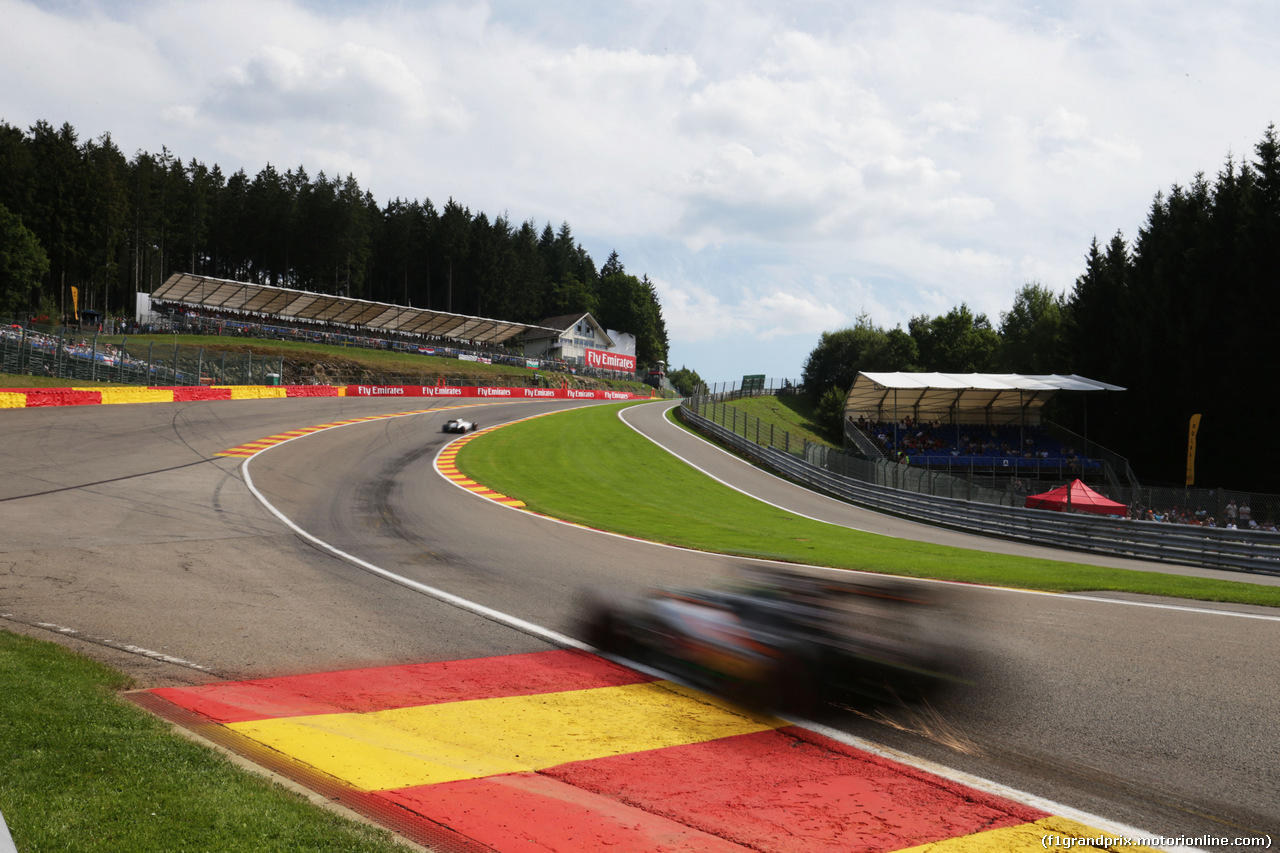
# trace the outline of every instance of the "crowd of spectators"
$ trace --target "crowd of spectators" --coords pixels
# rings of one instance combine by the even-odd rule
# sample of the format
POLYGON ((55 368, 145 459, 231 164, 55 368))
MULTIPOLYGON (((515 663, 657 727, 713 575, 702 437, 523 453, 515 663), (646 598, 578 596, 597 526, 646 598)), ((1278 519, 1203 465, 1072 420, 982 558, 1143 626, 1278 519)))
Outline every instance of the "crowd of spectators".
POLYGON ((1129 506, 1129 517, 1133 519, 1156 522, 1228 529, 1259 530, 1270 532, 1277 532, 1277 526, 1270 518, 1260 521, 1255 518, 1253 508, 1245 501, 1228 500, 1222 508, 1220 517, 1213 515, 1201 505, 1193 510, 1189 507, 1175 505, 1170 509, 1154 509, 1135 502, 1129 506))
POLYGON ((863 416, 858 416, 853 425, 878 448, 886 458, 907 463, 924 459, 930 464, 952 460, 1007 467, 1020 467, 1013 461, 1026 462, 1042 461, 1055 464, 1070 475, 1078 475, 1083 467, 1098 464, 1081 456, 1072 448, 1051 438, 1036 426, 1019 426, 943 425, 937 422, 928 423, 917 421, 908 415, 898 422, 869 421, 863 416))
POLYGON ((133 358, 122 348, 103 342, 95 344, 88 338, 59 336, 24 327, 16 324, 11 324, 0 327, 0 336, 8 346, 24 345, 35 358, 31 360, 42 374, 52 375, 53 371, 49 364, 52 359, 61 358, 96 362, 104 368, 118 368, 122 363, 127 367, 137 367, 146 368, 146 361, 133 358))

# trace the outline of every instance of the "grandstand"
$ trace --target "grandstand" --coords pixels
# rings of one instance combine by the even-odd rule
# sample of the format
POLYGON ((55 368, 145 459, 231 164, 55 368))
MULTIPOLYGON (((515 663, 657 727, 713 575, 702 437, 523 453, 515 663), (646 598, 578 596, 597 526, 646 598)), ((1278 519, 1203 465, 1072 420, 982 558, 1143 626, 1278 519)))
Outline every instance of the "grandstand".
POLYGON ((1058 480, 1071 476, 1106 482, 1113 487, 1138 485, 1125 459, 1090 445, 1086 437, 1074 437, 1041 421, 1043 406, 1060 392, 1121 391, 1125 388, 1073 375, 902 373, 874 373, 860 372, 845 401, 845 440, 865 459, 885 458, 961 476, 975 472, 1033 481, 1058 480))
POLYGON ((251 320, 278 318, 327 330, 365 331, 393 337, 429 340, 449 340, 474 346, 498 346, 530 330, 548 331, 539 326, 449 313, 209 277, 176 272, 150 294, 151 306, 170 304, 207 312, 228 314, 251 320))

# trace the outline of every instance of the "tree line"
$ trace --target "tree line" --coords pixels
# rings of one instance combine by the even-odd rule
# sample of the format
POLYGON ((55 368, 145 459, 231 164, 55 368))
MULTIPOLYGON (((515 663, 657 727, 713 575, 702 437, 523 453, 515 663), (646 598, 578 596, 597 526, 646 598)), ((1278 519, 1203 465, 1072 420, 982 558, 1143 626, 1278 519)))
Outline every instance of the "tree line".
POLYGON ((229 175, 194 159, 185 162, 166 148, 125 157, 108 133, 83 142, 69 123, 56 128, 43 120, 25 131, 0 120, 0 314, 35 314, 56 320, 68 306, 69 287, 78 287, 81 308, 130 315, 136 292, 149 292, 175 271, 531 324, 549 317, 590 311, 604 327, 636 335, 638 363, 645 366, 667 361, 668 338, 657 293, 650 279, 628 274, 615 251, 600 269, 564 223, 557 229, 475 212, 451 198, 439 209, 429 200, 395 199, 381 206, 353 177, 310 176, 303 165, 282 171, 269 164, 252 177, 242 169, 229 175))
POLYGON ((1271 335, 1280 312, 1280 143, 1273 123, 1255 146, 1251 160, 1229 156, 1213 180, 1200 173, 1188 184, 1157 193, 1137 237, 1129 242, 1120 231, 1103 244, 1095 238, 1084 256, 1084 269, 1070 289, 1058 292, 1035 281, 1021 287, 997 324, 963 304, 940 317, 914 316, 906 328, 884 329, 864 315, 850 328, 824 333, 805 363, 802 380, 807 392, 820 396, 820 409, 838 424, 845 396, 859 371, 1002 372, 1037 374, 1075 374, 1125 387, 1125 392, 1057 395, 1048 416, 1129 458, 1141 479, 1177 485, 1186 483, 1190 416, 1203 416, 1196 440, 1195 485, 1280 492, 1280 443, 1273 432, 1280 410, 1273 387, 1271 335))

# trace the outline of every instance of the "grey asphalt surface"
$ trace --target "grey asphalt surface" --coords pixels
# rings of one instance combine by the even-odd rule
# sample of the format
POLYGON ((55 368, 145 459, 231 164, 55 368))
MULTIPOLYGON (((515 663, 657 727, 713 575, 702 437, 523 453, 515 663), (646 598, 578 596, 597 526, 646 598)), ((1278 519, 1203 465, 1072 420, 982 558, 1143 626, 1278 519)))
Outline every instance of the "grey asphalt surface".
MULTIPOLYGON (((454 405, 441 400, 323 398, 0 411, 0 627, 58 640, 129 673, 146 687, 536 651, 548 648, 547 641, 451 606, 357 568, 304 540, 266 510, 245 486, 242 459, 214 457, 217 452, 283 431, 356 417, 454 405)), ((1280 614, 1264 608, 1172 604, 1182 609, 950 585, 956 641, 970 653, 973 680, 922 710, 835 710, 821 721, 861 737, 1160 835, 1280 833, 1280 614)), ((268 450, 249 463, 254 485, 296 525, 365 561, 553 630, 576 635, 578 591, 599 584, 627 591, 664 583, 699 583, 718 579, 741 560, 659 547, 547 521, 470 496, 433 472, 434 453, 449 439, 438 428, 452 414, 441 411, 327 430, 268 450)), ((748 466, 665 421, 661 404, 628 408, 625 419, 677 454, 762 499, 860 529, 986 550, 1047 556, 1042 549, 927 528, 820 498, 748 466)), ((463 409, 485 426, 567 405, 562 403, 501 403, 463 409)), ((1060 560, 1087 562, 1086 555, 1053 553, 1060 560)), ((1146 570, 1172 568, 1119 561, 1146 570)))

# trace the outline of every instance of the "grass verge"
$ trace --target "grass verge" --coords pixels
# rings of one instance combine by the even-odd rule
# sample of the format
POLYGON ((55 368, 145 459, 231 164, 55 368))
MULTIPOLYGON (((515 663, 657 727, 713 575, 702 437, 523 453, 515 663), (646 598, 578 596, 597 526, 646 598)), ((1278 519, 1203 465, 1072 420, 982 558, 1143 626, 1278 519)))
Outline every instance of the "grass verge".
POLYGON ((806 441, 838 449, 820 423, 816 411, 816 400, 810 395, 802 394, 793 395, 744 397, 726 402, 726 406, 736 408, 761 422, 761 431, 767 435, 769 426, 775 428, 779 437, 784 429, 791 433, 793 445, 798 446, 806 441))
POLYGON ((54 644, 0 631, 0 744, 0 808, 18 851, 29 851, 303 851, 402 852, 406 849, 387 832, 315 807, 292 791, 235 767, 217 752, 175 734, 168 725, 115 695, 129 686, 126 677, 54 644))
POLYGON ((1075 563, 1025 558, 925 544, 857 531, 802 518, 731 490, 667 454, 617 420, 617 406, 581 408, 512 425, 465 445, 458 456, 457 467, 475 480, 522 501, 537 512, 626 535, 706 551, 816 565, 1051 591, 1117 591, 1201 600, 1280 606, 1280 588, 1152 572, 1112 569, 1075 563))

